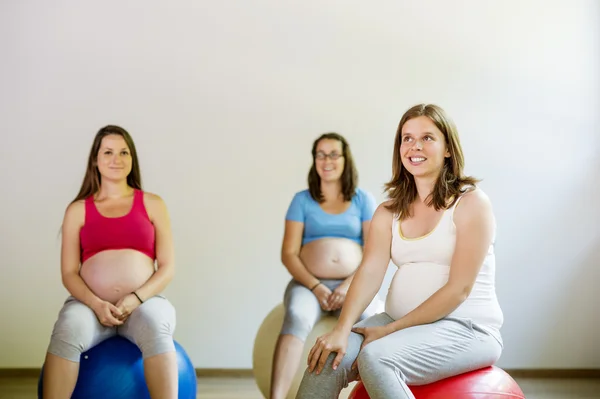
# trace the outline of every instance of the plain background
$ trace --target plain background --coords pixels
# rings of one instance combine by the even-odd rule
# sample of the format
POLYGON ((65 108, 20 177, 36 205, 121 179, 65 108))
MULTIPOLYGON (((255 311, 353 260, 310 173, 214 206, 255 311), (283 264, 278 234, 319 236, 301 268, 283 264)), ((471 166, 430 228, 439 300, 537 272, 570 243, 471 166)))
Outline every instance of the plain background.
POLYGON ((459 126, 468 172, 483 179, 482 187, 493 200, 498 226, 497 257, 497 290, 505 316, 505 351, 498 365, 513 368, 600 368, 599 323, 600 197, 600 3, 594 0, 544 1, 299 1, 113 1, 93 2, 25 0, 0 3, 0 185, 0 261, 0 368, 41 367, 53 323, 67 294, 60 281, 58 234, 64 211, 80 187, 92 138, 103 124, 120 124, 132 134, 139 152, 145 189, 161 195, 169 206, 176 245, 177 276, 166 292, 178 311, 176 338, 187 350, 196 368, 250 368, 254 335, 266 314, 281 301, 289 276, 279 259, 285 212, 295 192, 305 189, 312 142, 322 132, 337 131, 348 138, 360 172, 360 185, 383 201, 383 184, 390 178, 393 143, 398 121, 405 110, 417 102, 434 102, 445 108, 459 126))

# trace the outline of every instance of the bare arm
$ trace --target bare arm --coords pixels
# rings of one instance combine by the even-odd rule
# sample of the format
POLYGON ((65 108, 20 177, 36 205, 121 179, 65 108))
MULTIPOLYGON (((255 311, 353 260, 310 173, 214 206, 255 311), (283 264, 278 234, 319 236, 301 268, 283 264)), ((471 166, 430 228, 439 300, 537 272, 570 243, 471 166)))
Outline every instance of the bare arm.
POLYGON ((417 325, 431 323, 443 318, 456 309, 469 296, 493 237, 494 221, 491 203, 483 192, 477 190, 464 195, 455 210, 454 219, 457 234, 455 251, 451 263, 449 278, 446 284, 415 309, 400 319, 388 325, 390 333, 391 332, 417 325))
POLYGON ((282 262, 294 279, 306 287, 310 289, 321 281, 310 273, 302 262, 299 255, 301 247, 304 224, 300 222, 286 220, 285 225, 285 229, 281 252, 281 258, 282 262))
POLYGON ((369 236, 369 231, 371 224, 371 220, 367 220, 362 223, 362 230, 363 246, 363 250, 365 246, 369 236))
POLYGON ((351 284, 339 319, 335 329, 349 334, 354 323, 364 311, 377 293, 383 281, 390 259, 391 242, 392 234, 391 229, 392 213, 381 204, 376 210, 368 230, 368 238, 365 243, 365 247, 362 261, 355 274, 351 284))
POLYGON ((144 195, 144 200, 151 220, 155 228, 157 270, 152 276, 143 286, 136 290, 137 295, 144 301, 162 292, 172 280, 175 270, 174 249, 170 219, 166 205, 162 199, 157 195, 145 192, 144 195))
POLYGON ((72 296, 92 309, 97 305, 103 301, 91 291, 79 274, 81 254, 80 253, 80 239, 79 234, 85 220, 85 205, 83 201, 79 201, 68 206, 65 212, 62 228, 61 261, 61 275, 63 284, 72 296))

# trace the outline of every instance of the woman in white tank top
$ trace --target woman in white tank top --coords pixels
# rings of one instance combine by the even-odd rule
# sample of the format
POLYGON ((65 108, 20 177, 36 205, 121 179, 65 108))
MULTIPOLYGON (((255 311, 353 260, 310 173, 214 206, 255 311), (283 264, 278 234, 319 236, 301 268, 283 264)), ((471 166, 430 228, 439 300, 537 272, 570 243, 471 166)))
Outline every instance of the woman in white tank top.
POLYGON ((501 327, 504 319, 495 293, 495 262, 493 246, 495 237, 495 220, 490 200, 476 185, 477 179, 463 175, 464 160, 456 126, 439 106, 421 104, 411 108, 401 118, 395 138, 391 181, 386 185, 389 200, 379 206, 372 220, 363 258, 347 294, 346 301, 337 325, 331 332, 320 337, 310 352, 307 361, 308 366, 296 398, 336 398, 340 391, 359 375, 372 399, 414 399, 407 385, 421 385, 495 364, 502 352, 501 327), (398 267, 388 292, 385 312, 353 325, 354 321, 365 309, 379 290, 390 260, 398 267))

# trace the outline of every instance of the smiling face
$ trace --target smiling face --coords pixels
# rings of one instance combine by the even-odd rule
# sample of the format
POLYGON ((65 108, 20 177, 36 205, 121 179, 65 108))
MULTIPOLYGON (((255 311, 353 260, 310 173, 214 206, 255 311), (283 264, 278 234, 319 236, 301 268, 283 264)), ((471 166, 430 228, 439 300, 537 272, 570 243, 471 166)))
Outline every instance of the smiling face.
POLYGON ((351 149, 346 138, 335 132, 328 132, 322 134, 313 141, 311 150, 312 158, 312 163, 308 175, 308 184, 311 197, 316 201, 321 202, 325 200, 322 190, 322 183, 329 184, 333 183, 341 185, 341 193, 345 201, 351 201, 356 192, 358 176, 351 149))
POLYGON ((437 127, 429 117, 425 116, 419 116, 405 121, 401 131, 401 141, 400 152, 402 165, 415 177, 437 177, 444 166, 445 158, 450 157, 445 136, 437 127))
POLYGON ((343 154, 342 144, 339 140, 331 139, 321 139, 317 145, 315 155, 315 164, 317 172, 323 182, 330 182, 339 180, 344 172, 345 160, 343 154))
POLYGON ((317 144, 317 148, 315 154, 315 165, 322 182, 329 182, 339 180, 344 170, 344 153, 341 141, 330 139, 323 139, 317 144))
POLYGON ((96 161, 97 167, 102 179, 106 179, 114 181, 126 180, 132 169, 132 159, 131 150, 127 144, 123 136, 115 134, 111 134, 102 138, 96 161))

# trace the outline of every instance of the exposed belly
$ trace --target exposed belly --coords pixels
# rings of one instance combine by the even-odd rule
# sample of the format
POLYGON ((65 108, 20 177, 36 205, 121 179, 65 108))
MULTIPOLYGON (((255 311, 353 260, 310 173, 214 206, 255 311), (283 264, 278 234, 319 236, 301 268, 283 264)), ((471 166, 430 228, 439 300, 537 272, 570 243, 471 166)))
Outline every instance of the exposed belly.
POLYGON ((100 298, 113 304, 117 302, 124 296, 139 288, 151 277, 154 272, 154 262, 147 256, 137 251, 136 250, 111 250, 101 252, 86 260, 80 270, 80 275, 89 288, 100 298))
POLYGON ((353 273, 360 264, 362 257, 362 247, 357 243, 348 239, 336 238, 326 238, 313 241, 303 246, 300 253, 300 258, 308 270, 314 275, 319 278, 330 279, 341 279, 346 277, 353 273))

